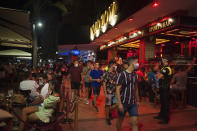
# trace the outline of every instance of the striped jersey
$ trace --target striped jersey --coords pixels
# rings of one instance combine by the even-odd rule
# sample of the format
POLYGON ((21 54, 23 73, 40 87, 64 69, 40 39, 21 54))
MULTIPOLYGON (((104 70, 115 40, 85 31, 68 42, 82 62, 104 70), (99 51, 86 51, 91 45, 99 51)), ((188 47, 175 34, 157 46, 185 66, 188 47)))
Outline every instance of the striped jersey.
POLYGON ((131 73, 129 73, 125 71, 121 72, 118 76, 116 85, 117 84, 118 86, 122 86, 121 87, 120 95, 122 104, 136 104, 137 101, 136 94, 137 96, 136 92, 138 77, 136 73, 135 72, 131 73))

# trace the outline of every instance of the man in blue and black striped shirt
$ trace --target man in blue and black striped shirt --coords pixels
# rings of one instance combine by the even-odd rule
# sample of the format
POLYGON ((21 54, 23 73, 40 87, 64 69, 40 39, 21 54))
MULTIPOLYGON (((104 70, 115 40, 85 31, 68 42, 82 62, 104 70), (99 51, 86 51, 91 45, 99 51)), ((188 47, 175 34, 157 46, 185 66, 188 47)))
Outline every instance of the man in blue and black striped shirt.
POLYGON ((139 68, 139 65, 137 57, 129 57, 128 60, 129 67, 124 71, 120 73, 117 79, 117 84, 116 93, 118 101, 119 112, 118 113, 119 116, 117 122, 117 130, 120 131, 123 120, 126 113, 127 112, 128 112, 130 117, 131 117, 133 131, 137 131, 138 129, 137 119, 138 113, 138 98, 137 82, 138 77, 135 71, 139 68))

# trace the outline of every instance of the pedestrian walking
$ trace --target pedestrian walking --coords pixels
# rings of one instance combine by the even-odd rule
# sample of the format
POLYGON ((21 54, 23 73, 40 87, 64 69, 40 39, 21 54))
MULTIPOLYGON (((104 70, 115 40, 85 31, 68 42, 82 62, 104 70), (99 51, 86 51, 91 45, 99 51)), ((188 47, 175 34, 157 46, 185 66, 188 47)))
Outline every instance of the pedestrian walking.
POLYGON ((109 62, 108 71, 105 72, 103 76, 103 87, 105 99, 105 107, 106 123, 109 125, 111 125, 111 116, 110 118, 111 111, 112 111, 117 108, 117 98, 115 94, 116 94, 116 85, 117 73, 115 69, 116 64, 115 61, 111 61, 109 62))
POLYGON ((138 77, 135 71, 136 70, 139 68, 139 65, 137 57, 129 57, 128 60, 129 67, 124 71, 120 73, 117 79, 116 96, 117 94, 118 104, 118 109, 119 107, 117 125, 117 131, 120 131, 122 123, 124 119, 126 112, 128 112, 132 122, 132 127, 133 131, 138 131, 138 119, 137 121, 138 115, 138 102, 139 100, 138 95, 138 91, 137 87, 138 77))

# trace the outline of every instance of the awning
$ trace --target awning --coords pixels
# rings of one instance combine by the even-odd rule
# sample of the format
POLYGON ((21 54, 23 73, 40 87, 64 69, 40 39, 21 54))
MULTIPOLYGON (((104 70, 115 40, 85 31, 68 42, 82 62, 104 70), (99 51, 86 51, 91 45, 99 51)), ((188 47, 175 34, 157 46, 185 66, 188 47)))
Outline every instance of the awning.
POLYGON ((10 49, 12 50, 8 50, 0 51, 0 56, 31 56, 31 53, 26 52, 21 50, 15 49, 10 49))
POLYGON ((18 47, 31 48, 32 35, 31 34, 31 25, 29 19, 29 13, 27 12, 13 9, 9 9, 1 7, 0 8, 0 46, 5 46, 18 47))

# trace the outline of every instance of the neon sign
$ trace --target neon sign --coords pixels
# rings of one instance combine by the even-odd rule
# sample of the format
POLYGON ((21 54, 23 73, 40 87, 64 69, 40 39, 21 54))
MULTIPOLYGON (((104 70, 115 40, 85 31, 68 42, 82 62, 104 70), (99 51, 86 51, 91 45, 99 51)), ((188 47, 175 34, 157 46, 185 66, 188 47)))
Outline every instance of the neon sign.
POLYGON ((118 17, 117 13, 118 11, 118 7, 116 2, 113 2, 109 7, 101 16, 101 18, 96 21, 90 28, 90 40, 92 40, 92 42, 95 38, 100 36, 101 32, 103 33, 106 32, 107 29, 109 25, 113 26, 117 23, 118 17))
POLYGON ((172 25, 173 25, 174 20, 171 18, 168 19, 162 22, 160 22, 154 25, 149 28, 149 33, 159 30, 163 29, 172 25))

